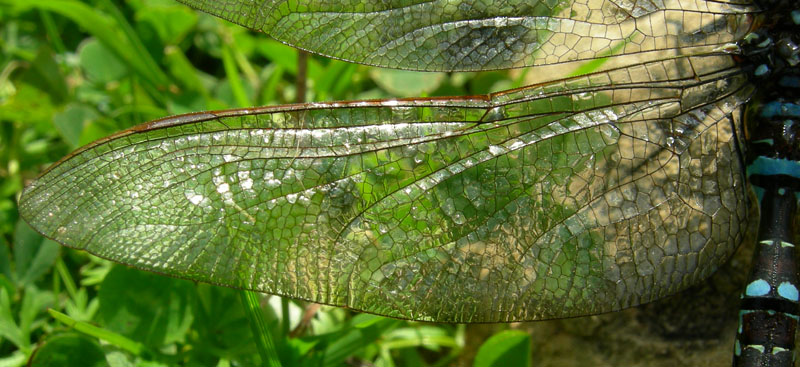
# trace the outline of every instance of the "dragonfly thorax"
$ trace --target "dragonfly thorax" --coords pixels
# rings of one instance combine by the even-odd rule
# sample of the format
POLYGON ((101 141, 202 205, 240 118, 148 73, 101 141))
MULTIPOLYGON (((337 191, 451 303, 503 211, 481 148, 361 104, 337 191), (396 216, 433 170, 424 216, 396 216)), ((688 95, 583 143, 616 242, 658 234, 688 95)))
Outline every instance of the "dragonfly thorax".
MULTIPOLYGON (((751 169, 749 175, 765 173, 764 169, 771 174, 778 173, 800 178, 800 169, 797 164, 787 165, 785 161, 800 162, 800 50, 798 32, 800 25, 800 10, 776 12, 791 16, 779 16, 769 20, 770 26, 747 36, 740 46, 750 62, 752 81, 761 87, 754 97, 745 114, 748 165, 751 169), (776 160, 778 167, 767 168, 761 167, 758 163, 766 160, 776 160)), ((777 0, 768 2, 767 6, 782 9, 797 9, 797 4, 777 0)))

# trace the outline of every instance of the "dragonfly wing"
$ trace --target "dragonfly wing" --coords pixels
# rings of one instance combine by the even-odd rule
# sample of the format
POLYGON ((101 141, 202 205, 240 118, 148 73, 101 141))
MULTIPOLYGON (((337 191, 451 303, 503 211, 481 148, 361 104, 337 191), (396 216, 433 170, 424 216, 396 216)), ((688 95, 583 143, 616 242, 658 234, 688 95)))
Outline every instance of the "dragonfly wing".
POLYGON ((455 322, 490 322, 542 319, 611 311, 671 294, 711 274, 738 246, 746 218, 747 199, 730 116, 743 100, 745 80, 724 56, 667 60, 517 90, 481 98, 430 99, 311 104, 190 115, 153 122, 90 145, 54 165, 25 190, 20 202, 20 214, 40 232, 66 245, 139 268, 183 278, 283 295, 401 318, 455 322), (696 76, 690 70, 722 70, 696 76))
POLYGON ((265 32, 280 41, 302 49, 339 59, 378 66, 427 71, 453 71, 486 70, 559 63, 618 55, 679 49, 684 55, 693 53, 693 47, 708 51, 703 46, 716 46, 739 39, 749 31, 751 19, 747 16, 756 11, 755 7, 724 1, 623 2, 607 0, 576 1, 572 0, 549 1, 475 0, 396 1, 241 0, 177 0, 188 5, 247 27, 265 32))

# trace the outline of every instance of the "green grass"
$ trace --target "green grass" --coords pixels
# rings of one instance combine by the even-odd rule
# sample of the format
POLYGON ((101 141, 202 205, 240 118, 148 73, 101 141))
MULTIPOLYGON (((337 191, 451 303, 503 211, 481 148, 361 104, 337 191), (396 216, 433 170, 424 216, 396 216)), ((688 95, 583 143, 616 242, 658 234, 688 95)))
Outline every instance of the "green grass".
MULTIPOLYGON (((0 0, 0 257, 0 366, 72 366, 253 366, 257 365, 312 366, 366 365, 383 366, 445 366, 465 363, 465 326, 409 322, 356 313, 345 310, 169 278, 119 266, 44 239, 19 219, 16 203, 23 186, 50 164, 82 145, 145 121, 176 114, 218 109, 291 103, 296 100, 297 51, 266 37, 194 11, 171 0, 0 0)), ((350 100, 427 95, 473 95, 520 85, 508 72, 424 74, 377 69, 314 56, 308 60, 306 101, 350 100)), ((502 334, 482 348, 475 365, 490 365, 529 340, 518 333, 502 334)), ((528 357, 524 353, 517 362, 524 366, 528 357)))

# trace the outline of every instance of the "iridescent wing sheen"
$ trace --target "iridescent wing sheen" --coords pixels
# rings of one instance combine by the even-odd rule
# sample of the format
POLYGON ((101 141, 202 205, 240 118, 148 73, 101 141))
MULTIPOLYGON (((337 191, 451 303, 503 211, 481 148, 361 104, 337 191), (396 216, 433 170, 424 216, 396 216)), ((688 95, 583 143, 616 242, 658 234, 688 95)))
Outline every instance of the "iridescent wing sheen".
POLYGON ((748 204, 736 142, 736 128, 730 118, 749 94, 749 85, 727 55, 667 59, 477 98, 395 100, 297 105, 185 115, 149 123, 83 148, 51 168, 26 189, 20 201, 20 214, 40 232, 66 245, 149 271, 228 286, 245 288, 401 318, 447 322, 497 322, 583 315, 619 309, 672 294, 711 274, 731 254, 742 239, 748 204))
POLYGON ((193 7, 250 28, 262 31, 280 41, 299 48, 343 60, 386 67, 432 71, 486 70, 549 64, 626 54, 638 54, 656 51, 677 50, 685 55, 703 53, 716 46, 739 39, 749 31, 752 13, 756 11, 753 5, 734 0, 657 0, 635 1, 589 0, 245 0, 177 0, 193 7))

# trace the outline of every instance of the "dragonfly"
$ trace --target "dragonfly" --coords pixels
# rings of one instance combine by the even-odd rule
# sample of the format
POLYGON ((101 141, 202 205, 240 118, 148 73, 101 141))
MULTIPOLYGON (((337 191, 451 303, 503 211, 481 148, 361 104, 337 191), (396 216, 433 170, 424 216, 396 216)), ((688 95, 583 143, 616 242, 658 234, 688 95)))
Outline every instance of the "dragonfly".
POLYGON ((761 204, 757 267, 744 292, 733 362, 745 366, 792 364, 798 300, 792 226, 799 173, 794 121, 797 117, 799 7, 791 1, 697 0, 385 1, 179 0, 195 8, 263 32, 284 43, 325 56, 377 66, 424 71, 472 71, 556 65, 601 59, 608 61, 602 71, 482 96, 318 103, 195 113, 152 121, 82 147, 49 168, 27 187, 20 200, 20 213, 37 231, 67 246, 155 273, 290 297, 403 319, 459 323, 529 321, 605 313, 657 300, 704 281, 729 259, 756 218, 748 213, 761 204))

